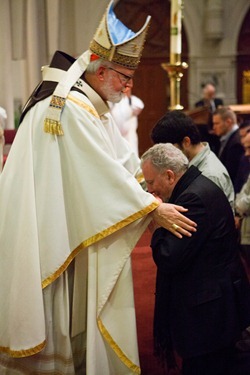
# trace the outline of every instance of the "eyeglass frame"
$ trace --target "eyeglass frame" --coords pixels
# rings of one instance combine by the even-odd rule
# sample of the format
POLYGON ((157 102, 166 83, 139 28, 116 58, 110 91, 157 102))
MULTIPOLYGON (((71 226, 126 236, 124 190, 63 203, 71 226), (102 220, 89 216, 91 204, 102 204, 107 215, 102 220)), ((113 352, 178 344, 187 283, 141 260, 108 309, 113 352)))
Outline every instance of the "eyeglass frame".
POLYGON ((134 77, 133 76, 129 76, 111 67, 105 67, 108 69, 114 71, 122 76, 123 76, 123 80, 121 79, 120 78, 121 83, 125 84, 129 84, 128 83, 131 79, 132 81, 134 77))

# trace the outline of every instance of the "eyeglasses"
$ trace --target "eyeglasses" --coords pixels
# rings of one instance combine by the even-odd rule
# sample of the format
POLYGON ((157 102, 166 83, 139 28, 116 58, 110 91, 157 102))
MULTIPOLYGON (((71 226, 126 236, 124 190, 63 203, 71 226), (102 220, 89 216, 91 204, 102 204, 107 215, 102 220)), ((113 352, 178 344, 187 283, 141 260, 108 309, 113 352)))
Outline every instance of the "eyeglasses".
POLYGON ((129 76, 113 68, 109 67, 107 69, 114 71, 120 75, 120 77, 121 75, 120 80, 122 84, 126 84, 131 80, 133 79, 133 76, 129 76))

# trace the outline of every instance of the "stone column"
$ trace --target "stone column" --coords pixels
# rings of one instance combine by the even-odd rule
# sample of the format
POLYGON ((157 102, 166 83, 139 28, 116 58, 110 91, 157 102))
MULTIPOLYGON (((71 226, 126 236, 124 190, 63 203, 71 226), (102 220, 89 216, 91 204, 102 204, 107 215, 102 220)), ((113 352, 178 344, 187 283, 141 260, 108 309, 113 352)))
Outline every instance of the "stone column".
POLYGON ((205 27, 204 34, 206 39, 215 40, 219 40, 223 38, 223 11, 222 0, 210 0, 206 2, 206 4, 204 17, 205 19, 205 27))

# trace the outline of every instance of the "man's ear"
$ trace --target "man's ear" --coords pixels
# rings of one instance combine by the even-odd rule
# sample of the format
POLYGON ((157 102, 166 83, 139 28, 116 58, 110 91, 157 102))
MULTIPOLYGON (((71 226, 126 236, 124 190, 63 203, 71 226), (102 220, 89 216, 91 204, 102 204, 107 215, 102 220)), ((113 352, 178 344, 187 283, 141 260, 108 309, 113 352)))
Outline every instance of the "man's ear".
POLYGON ((231 127, 233 124, 233 122, 231 118, 227 118, 226 117, 225 122, 228 127, 231 127))
POLYGON ((170 185, 171 184, 175 181, 175 173, 170 169, 166 169, 164 173, 166 177, 169 181, 170 185))
POLYGON ((104 76, 106 68, 102 66, 101 66, 97 69, 96 74, 96 75, 100 81, 103 81, 104 80, 104 76))
POLYGON ((183 149, 187 148, 191 145, 191 141, 189 137, 187 136, 186 135, 183 139, 182 144, 183 149))

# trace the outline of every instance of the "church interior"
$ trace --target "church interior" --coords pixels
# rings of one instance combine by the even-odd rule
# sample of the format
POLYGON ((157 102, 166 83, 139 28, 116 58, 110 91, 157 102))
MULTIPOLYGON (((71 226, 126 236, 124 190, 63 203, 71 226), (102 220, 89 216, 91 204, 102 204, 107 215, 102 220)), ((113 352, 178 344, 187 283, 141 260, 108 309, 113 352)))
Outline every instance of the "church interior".
MULTIPOLYGON (((178 100, 174 104, 193 118, 194 122, 202 127, 208 125, 208 111, 199 109, 195 105, 202 97, 202 91, 206 83, 211 82, 216 88, 216 96, 235 111, 239 121, 250 120, 250 9, 249 0, 182 0, 181 50, 178 56, 178 63, 184 65, 178 80, 173 82, 176 86, 171 88, 171 80, 170 74, 165 67, 171 63, 171 0, 116 0, 114 10, 121 21, 133 30, 140 30, 147 15, 152 16, 141 61, 134 77, 133 93, 143 101, 144 108, 138 119, 139 156, 143 154, 152 144, 150 133, 157 121, 168 111, 172 109, 171 104, 173 100, 174 89, 178 91, 178 100)), ((88 48, 88 44, 96 30, 100 19, 108 4, 109 0, 0 0, 0 40, 2 52, 0 56, 0 106, 6 110, 7 116, 5 130, 4 163, 18 129, 21 112, 30 94, 41 80, 41 70, 43 66, 48 65, 55 51, 63 51, 76 58, 88 48)), ((137 245, 132 257, 135 280, 135 303, 137 311, 139 351, 143 375, 163 375, 164 371, 153 355, 152 325, 154 298, 154 286, 156 270, 151 257, 149 245, 150 235, 147 231, 137 245), (144 278, 146 271, 149 278, 144 278)))
MULTIPOLYGON (((6 0, 1 2, 1 24, 2 32, 0 36, 2 51, 0 62, 1 71, 0 78, 0 104, 8 114, 6 129, 17 128, 20 113, 30 94, 41 80, 41 67, 48 64, 57 49, 76 57, 88 48, 88 43, 96 29, 100 18, 108 4, 108 0, 92 0, 91 2, 83 0, 56 0, 16 1, 6 0)), ((203 85, 209 81, 215 83, 217 96, 227 105, 246 105, 250 103, 250 9, 248 0, 193 0, 192 2, 184 0, 182 14, 181 53, 181 61, 187 64, 180 82, 180 103, 186 111, 193 111, 195 103, 201 98, 203 85)), ((122 0, 115 2, 114 8, 119 18, 133 30, 139 30, 146 16, 151 15, 151 22, 140 65, 135 75, 133 93, 144 101, 145 108, 139 117, 138 137, 140 155, 151 145, 149 134, 155 123, 170 108, 170 80, 167 72, 161 65, 170 62, 170 0, 164 0, 122 0)), ((247 108, 235 108, 245 112, 247 108)))

